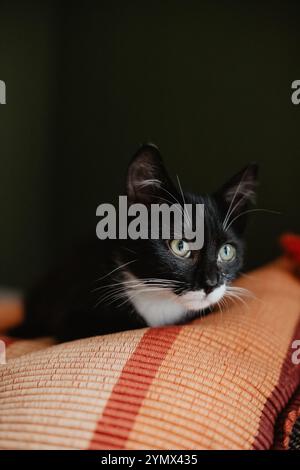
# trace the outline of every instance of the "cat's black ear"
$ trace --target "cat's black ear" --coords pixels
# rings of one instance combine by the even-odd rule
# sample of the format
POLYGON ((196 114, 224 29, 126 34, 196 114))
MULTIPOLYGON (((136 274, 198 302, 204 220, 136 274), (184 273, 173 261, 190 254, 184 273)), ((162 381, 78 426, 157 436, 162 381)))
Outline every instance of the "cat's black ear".
POLYGON ((146 204, 153 203, 160 203, 159 199, 165 198, 168 199, 168 191, 172 194, 174 193, 175 189, 171 180, 164 166, 162 158, 158 149, 154 144, 143 144, 134 156, 128 168, 126 190, 129 202, 134 203, 138 202, 146 204))
POLYGON ((247 212, 256 200, 256 193, 258 182, 258 165, 253 162, 248 165, 236 174, 222 186, 220 190, 215 193, 215 196, 224 213, 224 226, 227 230, 230 225, 241 232, 245 229, 247 218, 247 212))

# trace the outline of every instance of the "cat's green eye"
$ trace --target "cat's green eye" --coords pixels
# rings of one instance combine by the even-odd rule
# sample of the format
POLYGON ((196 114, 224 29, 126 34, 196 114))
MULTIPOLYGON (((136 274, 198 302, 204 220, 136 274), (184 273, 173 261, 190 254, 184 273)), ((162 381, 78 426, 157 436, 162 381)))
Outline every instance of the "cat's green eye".
POLYGON ((172 240, 170 243, 170 247, 174 254, 178 256, 183 258, 187 258, 191 255, 191 251, 189 248, 189 244, 184 240, 172 240))
POLYGON ((233 261, 236 257, 236 250, 234 246, 230 244, 224 244, 219 251, 218 256, 218 261, 227 262, 233 261))

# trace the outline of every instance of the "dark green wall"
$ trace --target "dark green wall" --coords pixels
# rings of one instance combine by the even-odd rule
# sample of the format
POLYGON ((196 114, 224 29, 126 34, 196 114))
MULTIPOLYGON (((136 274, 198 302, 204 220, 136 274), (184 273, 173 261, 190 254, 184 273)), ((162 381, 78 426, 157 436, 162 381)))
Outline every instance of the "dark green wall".
POLYGON ((300 78, 299 48, 300 44, 300 10, 296 2, 174 1, 87 2, 82 6, 64 7, 58 4, 31 2, 25 6, 20 2, 11 2, 0 14, 0 79, 7 80, 8 104, 0 107, 1 182, 0 187, 2 223, 0 237, 1 259, 1 283, 26 285, 47 266, 95 227, 95 209, 100 202, 110 200, 123 188, 125 170, 130 156, 141 142, 151 140, 158 144, 173 175, 178 174, 184 187, 200 191, 210 191, 249 161, 256 160, 261 164, 261 182, 258 207, 279 210, 283 215, 262 214, 253 216, 248 232, 249 243, 248 266, 255 266, 275 256, 278 250, 276 238, 284 230, 300 231, 299 205, 300 191, 299 134, 300 108, 291 103, 291 81, 300 78))
POLYGON ((57 56, 56 45, 56 13, 50 5, 36 2, 17 2, 11 1, 0 3, 0 79, 6 81, 7 93, 7 104, 0 106, 0 209, 1 218, 0 239, 0 285, 13 284, 26 285, 44 268, 51 256, 52 250, 50 221, 53 201, 53 185, 51 178, 54 150, 54 112, 56 104, 56 83, 57 79, 56 60, 57 56))

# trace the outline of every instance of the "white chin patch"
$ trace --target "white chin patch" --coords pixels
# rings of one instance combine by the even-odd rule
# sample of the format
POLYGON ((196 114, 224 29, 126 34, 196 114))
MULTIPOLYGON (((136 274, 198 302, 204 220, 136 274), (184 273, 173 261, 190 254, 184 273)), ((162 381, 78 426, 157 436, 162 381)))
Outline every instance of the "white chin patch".
POLYGON ((222 298, 225 293, 226 288, 225 284, 221 285, 208 294, 206 294, 204 290, 191 291, 179 297, 180 301, 185 308, 189 311, 195 311, 205 309, 212 305, 216 303, 222 298))
MULTIPOLYGON (((226 288, 225 283, 207 295, 203 290, 193 291, 187 293, 183 295, 178 295, 168 288, 152 288, 148 285, 140 285, 127 289, 127 296, 137 311, 146 322, 150 326, 154 327, 177 323, 184 320, 185 316, 188 311, 200 311, 212 305, 220 300, 225 292, 226 288)), ((132 274, 130 279, 136 279, 132 274)))

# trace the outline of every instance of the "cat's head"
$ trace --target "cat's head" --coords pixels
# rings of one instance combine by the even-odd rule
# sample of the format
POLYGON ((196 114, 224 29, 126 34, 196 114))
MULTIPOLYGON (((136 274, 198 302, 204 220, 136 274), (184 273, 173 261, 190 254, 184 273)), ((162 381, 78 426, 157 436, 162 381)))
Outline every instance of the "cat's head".
POLYGON ((140 315, 146 320, 147 324, 154 326, 182 321, 191 312, 201 312, 220 301, 226 292, 230 283, 237 275, 243 265, 244 249, 243 236, 249 207, 254 202, 257 180, 257 164, 250 164, 235 175, 217 191, 211 195, 201 195, 183 192, 179 180, 177 186, 173 183, 166 170, 159 151, 155 145, 148 144, 142 146, 129 164, 127 179, 127 193, 129 204, 142 203, 148 206, 152 204, 165 203, 171 205, 175 203, 186 204, 204 204, 204 244, 201 250, 190 250, 187 240, 177 240, 175 236, 168 240, 161 239, 133 240, 124 241, 121 248, 122 262, 128 263, 123 272, 124 284, 128 297, 140 315))

